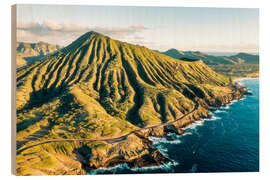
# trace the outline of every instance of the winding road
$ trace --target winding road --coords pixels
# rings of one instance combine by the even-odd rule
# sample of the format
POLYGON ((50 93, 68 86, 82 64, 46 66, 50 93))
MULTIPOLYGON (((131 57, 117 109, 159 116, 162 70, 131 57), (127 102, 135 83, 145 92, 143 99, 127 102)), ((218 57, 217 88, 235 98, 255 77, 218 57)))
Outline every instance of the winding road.
POLYGON ((179 118, 173 121, 171 121, 164 123, 148 127, 146 127, 134 130, 124 135, 114 138, 95 139, 57 139, 49 140, 35 144, 27 146, 27 147, 22 148, 18 150, 17 151, 17 155, 28 149, 39 145, 56 142, 87 142, 104 141, 109 143, 113 143, 118 142, 124 140, 131 134, 133 134, 140 131, 153 128, 162 127, 167 126, 181 120, 197 110, 198 109, 198 105, 196 104, 193 109, 193 110, 179 118))

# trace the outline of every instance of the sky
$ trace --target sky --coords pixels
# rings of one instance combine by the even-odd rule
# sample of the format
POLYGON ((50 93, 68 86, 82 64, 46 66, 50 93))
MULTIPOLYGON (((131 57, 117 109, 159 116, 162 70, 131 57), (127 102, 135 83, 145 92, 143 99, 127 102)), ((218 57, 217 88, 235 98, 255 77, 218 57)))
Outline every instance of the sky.
POLYGON ((111 37, 111 38, 135 44, 142 45, 154 50, 165 51, 171 48, 186 51, 219 52, 238 52, 259 53, 259 9, 235 8, 199 8, 177 7, 140 7, 108 6, 89 6, 59 5, 17 5, 17 41, 30 42, 37 42, 42 41, 54 44, 65 46, 69 44, 86 32, 91 31, 95 31, 111 37))

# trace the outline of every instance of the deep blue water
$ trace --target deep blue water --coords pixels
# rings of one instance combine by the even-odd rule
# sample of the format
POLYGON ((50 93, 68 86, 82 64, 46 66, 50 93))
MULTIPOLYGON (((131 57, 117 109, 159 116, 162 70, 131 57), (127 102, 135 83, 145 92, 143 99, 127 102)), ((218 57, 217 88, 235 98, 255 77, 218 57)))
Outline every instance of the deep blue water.
POLYGON ((116 167, 100 169, 94 172, 90 172, 90 174, 133 173, 174 173, 201 172, 255 172, 259 171, 259 79, 248 79, 240 81, 240 83, 247 87, 253 95, 251 96, 247 96, 239 101, 235 101, 231 104, 221 108, 212 111, 213 117, 210 119, 206 119, 196 122, 185 129, 186 133, 183 137, 171 134, 176 140, 170 141, 165 138, 151 138, 153 141, 155 146, 160 149, 161 152, 174 162, 158 167, 139 168, 131 170, 126 164, 122 164, 116 167))

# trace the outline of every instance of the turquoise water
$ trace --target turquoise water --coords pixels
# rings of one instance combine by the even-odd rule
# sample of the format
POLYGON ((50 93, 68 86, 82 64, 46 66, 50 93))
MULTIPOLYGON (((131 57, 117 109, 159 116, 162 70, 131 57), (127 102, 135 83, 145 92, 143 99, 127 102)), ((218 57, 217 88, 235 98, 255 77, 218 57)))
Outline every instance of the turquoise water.
POLYGON ((249 89, 253 96, 247 96, 239 101, 235 101, 225 107, 213 110, 212 113, 213 117, 209 119, 204 119, 193 124, 185 129, 186 132, 184 136, 178 136, 174 134, 169 134, 174 137, 174 140, 170 141, 165 138, 151 138, 155 146, 166 156, 174 162, 157 167, 153 167, 130 169, 126 163, 112 168, 105 168, 90 172, 90 174, 133 173, 177 173, 200 172, 255 172, 259 171, 259 79, 246 79, 239 82, 249 89))

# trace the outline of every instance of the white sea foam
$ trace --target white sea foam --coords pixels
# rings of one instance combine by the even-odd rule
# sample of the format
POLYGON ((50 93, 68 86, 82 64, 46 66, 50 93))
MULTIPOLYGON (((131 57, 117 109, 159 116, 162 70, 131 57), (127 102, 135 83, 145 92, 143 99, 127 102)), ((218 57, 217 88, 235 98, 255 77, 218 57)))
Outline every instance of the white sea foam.
MULTIPOLYGON (((203 125, 205 121, 210 121, 217 120, 221 119, 221 117, 215 116, 213 112, 212 114, 210 111, 210 117, 208 118, 202 118, 201 120, 197 121, 196 121, 193 123, 189 125, 184 128, 182 128, 182 130, 193 129, 194 129, 199 126, 202 126, 203 125)), ((217 110, 219 111, 215 112, 215 114, 226 112, 227 111, 217 110)))
MULTIPOLYGON (((197 121, 193 122, 195 123, 190 124, 183 128, 181 129, 184 131, 184 135, 191 135, 193 133, 197 133, 197 128, 198 126, 202 126, 203 125, 205 121, 212 121, 221 119, 222 118, 214 115, 217 114, 217 113, 214 113, 210 112, 209 115, 210 113, 210 117, 208 118, 202 118, 201 120, 197 121), (195 130, 191 132, 189 130, 195 130)), ((218 113, 219 113, 224 112, 226 111, 224 111, 218 110, 218 113)))
POLYGON ((105 172, 109 172, 108 171, 112 173, 119 170, 130 169, 130 168, 127 163, 123 163, 112 167, 101 167, 95 170, 90 171, 89 173, 94 175, 95 174, 100 174, 105 172))
POLYGON ((221 107, 215 111, 214 110, 215 114, 217 110, 222 109, 220 110, 229 109, 231 105, 239 101, 240 100, 232 100, 231 102, 226 105, 221 107))
POLYGON ((227 111, 225 111, 218 109, 213 112, 215 113, 225 113, 227 111))
POLYGON ((244 98, 239 99, 239 101, 242 101, 246 99, 246 96, 242 97, 244 98))
POLYGON ((227 105, 229 106, 239 101, 237 100, 233 100, 227 105))
POLYGON ((166 138, 154 137, 149 137, 149 141, 150 139, 153 143, 154 144, 162 143, 171 144, 178 144, 182 142, 178 139, 174 140, 167 140, 166 138))
POLYGON ((212 118, 206 120, 211 120, 209 121, 214 120, 218 120, 222 118, 217 116, 212 116, 212 118))
POLYGON ((139 167, 134 168, 130 168, 127 163, 123 163, 112 167, 102 167, 96 170, 90 171, 89 173, 93 175, 96 174, 103 174, 105 172, 115 173, 121 171, 126 170, 130 170, 134 172, 143 172, 151 170, 162 169, 168 170, 172 169, 172 166, 175 166, 179 164, 179 163, 175 161, 170 161, 172 162, 168 162, 162 165, 157 166, 139 167))
POLYGON ((202 126, 204 122, 203 118, 202 120, 195 121, 194 123, 190 124, 189 129, 194 129, 199 126, 202 126))
POLYGON ((182 135, 182 136, 191 135, 192 135, 192 133, 187 131, 185 131, 182 135))
POLYGON ((175 166, 179 164, 179 163, 175 161, 171 161, 166 163, 165 163, 162 165, 156 166, 138 167, 134 168, 130 168, 127 163, 120 164, 112 167, 102 167, 96 170, 91 171, 88 173, 93 175, 98 174, 103 174, 105 172, 114 173, 125 170, 130 170, 134 172, 145 172, 145 171, 161 169, 168 170, 168 171, 172 169, 172 166, 175 166))
POLYGON ((233 100, 232 99, 231 104, 232 104, 238 101, 237 99, 233 100))
POLYGON ((149 170, 163 169, 167 170, 171 170, 172 166, 175 166, 179 164, 178 162, 174 161, 170 162, 169 162, 162 165, 156 166, 143 167, 139 168, 141 167, 132 168, 131 170, 137 172, 143 172, 149 170))
POLYGON ((220 109, 229 109, 229 104, 226 105, 221 107, 220 109))
POLYGON ((176 138, 181 138, 181 135, 179 135, 175 133, 168 133, 168 135, 173 137, 176 138))
POLYGON ((190 129, 194 129, 198 126, 202 126, 204 122, 204 119, 203 119, 196 121, 190 124, 183 128, 181 129, 183 130, 186 131, 184 130, 190 129))

